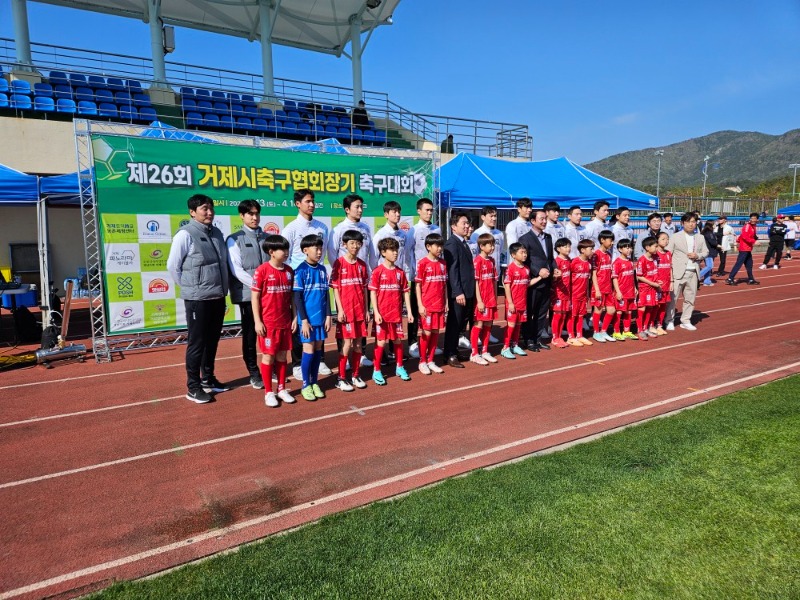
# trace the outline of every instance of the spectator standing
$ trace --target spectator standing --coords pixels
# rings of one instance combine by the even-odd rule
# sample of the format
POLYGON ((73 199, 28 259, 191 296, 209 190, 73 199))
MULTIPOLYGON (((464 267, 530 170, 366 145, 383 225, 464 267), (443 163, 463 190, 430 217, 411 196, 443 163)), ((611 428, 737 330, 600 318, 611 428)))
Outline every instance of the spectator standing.
POLYGON ((363 100, 361 100, 356 107, 352 110, 352 114, 351 118, 353 126, 364 127, 369 127, 369 116, 367 111, 363 100))
POLYGON ((725 270, 727 257, 727 253, 732 249, 735 238, 733 228, 728 224, 726 215, 722 214, 717 221, 715 228, 715 233, 718 244, 719 263, 717 273, 718 276, 723 276, 727 274, 725 270))
POLYGON ((673 291, 667 311, 666 319, 668 332, 674 330, 674 322, 676 310, 676 303, 679 296, 683 296, 683 304, 680 327, 690 331, 697 330, 691 322, 698 283, 698 274, 699 264, 703 263, 708 253, 704 238, 696 233, 697 221, 693 213, 685 213, 681 218, 682 231, 671 236, 666 250, 672 253, 672 271, 673 291))
POLYGON ((450 235, 444 245, 444 256, 448 270, 447 290, 449 311, 446 320, 444 350, 448 365, 455 368, 464 368, 458 357, 459 338, 469 315, 473 313, 475 293, 475 274, 472 255, 466 238, 470 220, 465 212, 454 212, 450 219, 450 235))
POLYGON ((726 284, 731 285, 738 284, 734 278, 743 265, 745 266, 748 276, 748 285, 757 285, 760 283, 753 277, 752 266, 753 266, 752 253, 753 248, 758 238, 756 234, 756 227, 759 217, 758 213, 754 212, 750 214, 748 223, 744 225, 738 237, 739 253, 735 264, 731 272, 726 280, 726 284))
POLYGON ((213 399, 211 394, 228 391, 230 387, 219 382, 215 376, 215 360, 226 308, 225 298, 229 290, 227 248, 221 231, 213 225, 215 211, 213 201, 210 197, 197 193, 188 199, 187 203, 191 219, 188 224, 178 230, 172 242, 167 262, 167 267, 175 283, 180 286, 180 295, 184 302, 188 333, 186 353, 187 389, 186 398, 196 403, 208 403, 213 399))
POLYGON ((795 241, 796 241, 799 228, 794 216, 789 216, 785 221, 787 228, 785 239, 785 244, 786 252, 784 256, 785 260, 792 260, 791 251, 794 247, 795 241))
POLYGON ((773 218, 773 222, 768 231, 769 245, 762 264, 759 268, 763 270, 767 268, 770 260, 774 255, 774 261, 773 269, 779 269, 783 251, 787 229, 783 215, 778 215, 773 218))
POLYGON ((701 232, 708 248, 708 254, 705 260, 705 265, 699 274, 699 278, 704 286, 714 286, 711 276, 713 270, 714 260, 718 254, 718 243, 714 228, 714 222, 709 219, 704 226, 701 232))
POLYGON ((449 134, 441 143, 441 154, 455 154, 454 146, 453 135, 449 134))

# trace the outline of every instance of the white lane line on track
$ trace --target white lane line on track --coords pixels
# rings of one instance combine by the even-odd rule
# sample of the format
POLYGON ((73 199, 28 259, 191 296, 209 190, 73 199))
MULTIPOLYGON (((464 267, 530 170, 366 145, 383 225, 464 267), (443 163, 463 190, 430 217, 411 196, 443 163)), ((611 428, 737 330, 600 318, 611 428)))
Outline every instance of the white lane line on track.
POLYGON ((794 283, 766 286, 760 285, 754 286, 750 286, 746 284, 740 284, 735 287, 747 286, 744 289, 732 290, 724 292, 717 292, 705 293, 701 292, 702 286, 698 287, 698 298, 703 298, 750 292, 775 289, 778 288, 788 287, 800 285, 799 281, 794 283))
MULTIPOLYGON (((78 416, 128 408, 157 403, 184 398, 184 393, 179 395, 157 398, 147 401, 122 404, 99 408, 39 417, 4 423, 0 423, 0 428, 22 425, 58 419, 78 416)), ((705 314, 711 314, 761 306, 778 303, 798 301, 796 298, 787 298, 785 299, 775 300, 749 304, 706 311, 699 311, 705 314)), ((584 358, 585 360, 598 364, 604 364, 595 359, 584 358)))
POLYGON ((0 595, 0 600, 4 600, 107 570, 126 565, 227 535, 299 512, 335 502, 355 495, 455 465, 501 452, 562 434, 576 431, 653 409, 771 375, 800 367, 800 362, 795 362, 779 367, 656 402, 532 436, 406 472, 349 489, 273 513, 251 519, 219 529, 215 529, 174 543, 96 565, 5 592, 0 595))
MULTIPOLYGON (((150 452, 24 479, 0 484, 0 490, 100 469, 130 463, 174 453, 236 440, 340 417, 353 416, 353 411, 349 409, 344 411, 314 417, 259 429, 150 452)), ((594 366, 595 362, 583 362, 545 370, 502 378, 452 389, 427 393, 360 408, 365 412, 435 397, 454 394, 498 384, 523 380, 573 369, 594 366)), ((606 363, 663 351, 764 331, 800 323, 800 319, 752 329, 728 333, 723 335, 666 346, 651 348, 617 356, 606 357, 601 360, 606 363)))

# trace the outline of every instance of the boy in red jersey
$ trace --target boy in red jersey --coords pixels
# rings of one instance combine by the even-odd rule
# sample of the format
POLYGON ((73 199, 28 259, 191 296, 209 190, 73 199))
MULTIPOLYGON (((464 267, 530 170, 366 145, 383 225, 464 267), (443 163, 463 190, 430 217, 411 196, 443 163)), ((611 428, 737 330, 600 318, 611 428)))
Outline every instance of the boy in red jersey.
POLYGON ((637 324, 638 336, 639 340, 646 341, 651 337, 657 337, 656 331, 649 331, 650 325, 658 306, 657 293, 661 288, 661 284, 658 280, 658 265, 656 261, 656 251, 657 243, 656 238, 648 236, 641 241, 644 253, 638 260, 636 270, 639 294, 637 324))
POLYGON ((612 262, 610 251, 613 245, 614 239, 613 233, 608 230, 602 230, 598 236, 599 246, 592 256, 592 287, 591 302, 593 309, 593 339, 601 343, 608 342, 617 341, 607 333, 614 317, 615 309, 611 273, 612 262))
POLYGON ((334 297, 337 309, 337 319, 336 338, 342 341, 339 357, 339 371, 336 387, 345 392, 353 391, 354 386, 360 389, 366 388, 366 384, 359 375, 359 370, 363 353, 362 340, 366 335, 369 320, 367 286, 369 280, 367 263, 358 257, 364 242, 364 235, 358 229, 348 229, 342 235, 341 242, 346 252, 344 256, 339 256, 333 263, 329 286, 334 290, 334 297), (352 382, 346 380, 346 367, 352 347, 352 382))
POLYGON ((471 339, 472 353, 470 358, 471 362, 485 366, 498 361, 488 352, 489 337, 492 323, 497 317, 497 304, 496 285, 497 275, 495 263, 491 255, 494 251, 495 243, 494 237, 489 233, 483 233, 477 239, 479 253, 473 261, 476 284, 476 303, 474 317, 475 322, 471 331, 471 339))
POLYGON ((507 324, 504 345, 500 355, 507 359, 514 359, 518 356, 526 356, 527 354, 518 344, 521 325, 527 321, 527 288, 538 283, 542 278, 538 276, 531 280, 529 267, 525 265, 527 258, 527 249, 521 244, 516 242, 509 245, 509 254, 512 260, 507 267, 503 281, 505 293, 505 303, 507 324))
POLYGON ((574 346, 592 346, 592 342, 583 336, 583 320, 589 308, 589 299, 590 281, 592 277, 592 265, 591 260, 594 250, 594 242, 589 239, 583 239, 577 243, 578 254, 571 262, 570 268, 571 272, 571 293, 570 298, 572 311, 571 316, 567 324, 568 337, 567 344, 574 346))
POLYGON ((657 244, 658 280, 661 285, 661 289, 657 292, 658 304, 656 316, 656 335, 667 335, 667 331, 664 328, 664 323, 667 307, 671 299, 672 285, 672 253, 666 249, 670 239, 668 232, 662 231, 657 235, 657 244))
POLYGON ((269 257, 269 261, 262 264, 254 271, 251 289, 251 299, 255 329, 262 358, 260 369, 265 387, 269 390, 265 394, 265 404, 270 407, 279 407, 279 400, 294 404, 295 400, 285 387, 287 367, 287 355, 291 350, 291 337, 297 326, 293 301, 293 269, 285 264, 289 249, 289 241, 279 235, 268 235, 262 244, 262 248, 269 257), (277 365, 277 396, 271 389, 273 364, 277 365))
POLYGON ((416 298, 418 306, 420 324, 419 348, 420 356, 419 369, 424 375, 428 375, 432 372, 442 374, 443 370, 435 364, 435 352, 437 347, 439 332, 445 325, 445 315, 447 308, 447 265, 440 257, 445 240, 439 232, 428 234, 425 238, 425 247, 428 252, 417 264, 415 280, 417 288, 416 298))
POLYGON ((403 365, 403 350, 402 343, 403 337, 402 308, 404 303, 409 322, 413 320, 410 303, 410 286, 404 271, 395 266, 400 248, 399 242, 393 237, 386 237, 378 241, 377 249, 384 260, 373 270, 370 280, 369 288, 374 317, 374 327, 376 342, 374 353, 374 369, 372 379, 378 385, 387 385, 381 371, 381 361, 386 341, 392 341, 396 360, 396 375, 405 382, 411 379, 403 365))
POLYGON ((561 338, 561 333, 565 326, 571 319, 571 261, 569 257, 571 250, 571 241, 566 238, 561 238, 555 241, 554 248, 556 254, 555 263, 561 274, 559 278, 554 279, 551 298, 552 321, 551 325, 553 338, 551 343, 558 348, 566 348, 570 346, 561 338))
POLYGON ((615 291, 616 309, 615 330, 613 337, 618 341, 623 341, 629 339, 639 339, 630 331, 631 323, 631 312, 637 310, 636 299, 636 284, 634 267, 630 259, 633 251, 633 245, 630 239, 621 239, 617 244, 619 256, 612 265, 612 283, 615 291))

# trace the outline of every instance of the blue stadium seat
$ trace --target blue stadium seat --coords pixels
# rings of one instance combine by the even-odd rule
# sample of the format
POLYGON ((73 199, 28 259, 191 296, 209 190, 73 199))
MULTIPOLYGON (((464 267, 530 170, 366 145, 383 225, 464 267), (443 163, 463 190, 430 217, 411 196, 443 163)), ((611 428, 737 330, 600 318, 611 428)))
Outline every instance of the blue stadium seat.
POLYGON ((10 84, 10 93, 17 95, 26 95, 30 96, 32 91, 30 85, 27 81, 21 80, 13 80, 10 84))
POLYGON ((285 100, 283 105, 286 112, 293 110, 296 110, 297 106, 297 104, 292 100, 285 100))
POLYGON ((255 106, 256 102, 254 96, 250 95, 242 94, 241 97, 241 103, 246 106, 255 106))
POLYGON ((74 88, 79 87, 87 87, 88 85, 87 79, 85 75, 81 74, 70 73, 68 76, 70 85, 74 88))
POLYGON ((196 104, 197 111, 201 113, 213 113, 214 111, 213 107, 210 101, 202 100, 198 100, 196 104))
POLYGON ((220 121, 218 116, 214 114, 206 114, 203 118, 203 123, 204 127, 216 128, 220 128, 220 121))
POLYGON ((231 111, 229 105, 225 102, 215 101, 213 104, 213 111, 217 114, 221 116, 226 115, 230 116, 231 111))
POLYGON ((88 86, 96 90, 99 89, 106 89, 107 87, 106 81, 104 77, 95 75, 90 75, 87 79, 88 86))
POLYGON ((244 117, 240 117, 236 119, 236 128, 242 130, 248 131, 254 128, 251 119, 244 117))
POLYGON ((282 127, 281 134, 285 136, 293 136, 297 135, 297 124, 293 122, 284 122, 282 127))
POLYGON ((138 111, 134 106, 129 104, 119 105, 119 118, 126 121, 134 121, 138 120, 138 111))
POLYGON ((120 105, 125 104, 132 104, 132 97, 129 92, 125 91, 126 92, 115 92, 115 100, 116 104, 120 105))
POLYGON ((363 143, 373 144, 375 142, 375 138, 374 131, 372 130, 365 130, 362 135, 362 139, 363 143))
MULTIPOLYGON (((46 83, 35 83, 33 89, 34 95, 38 97, 53 97, 53 89, 51 85, 46 83)), ((0 85, 0 91, 4 91, 1 84, 0 85)), ((0 80, 0 82, 4 82, 6 80, 0 80)))
MULTIPOLYGON (((0 93, 7 93, 9 90, 9 85, 7 80, 1 77, 0 78, 0 93)), ((41 84, 35 84, 38 85, 43 85, 41 84)))
POLYGON ((10 97, 10 107, 14 109, 21 110, 29 110, 32 108, 31 97, 23 94, 12 94, 10 97))
POLYGON ((262 118, 253 118, 252 121, 252 130, 259 132, 267 132, 267 121, 262 118))
POLYGON ((197 106, 196 101, 192 99, 188 99, 184 97, 182 100, 182 109, 184 113, 189 112, 196 112, 197 106))
POLYGON ((227 99, 225 93, 221 91, 217 90, 213 90, 212 92, 211 90, 211 95, 212 101, 217 102, 223 102, 227 103, 227 99))
POLYGON ((341 113, 346 115, 347 113, 346 109, 340 106, 334 106, 332 110, 336 113, 341 113))
POLYGON ((338 133, 337 137, 348 142, 351 140, 351 129, 347 127, 341 127, 341 125, 338 129, 338 133))
POLYGON ((299 124, 302 120, 300 116, 300 113, 296 111, 288 111, 287 114, 286 120, 299 124))
POLYGON ((210 91, 203 89, 198 88, 195 92, 196 99, 199 100, 211 101, 211 95, 210 91))
POLYGON ((203 114, 196 112, 187 112, 185 115, 186 126, 193 127, 199 127, 203 125, 203 114))
POLYGON ((99 116, 114 118, 118 118, 118 111, 116 105, 109 103, 98 103, 98 112, 99 116))
POLYGON ((376 144, 383 146, 387 145, 387 135, 385 130, 375 130, 375 138, 376 144))
POLYGON ((80 115, 92 116, 96 116, 98 113, 96 104, 92 101, 79 101, 77 104, 77 113, 80 115))
POLYGON ((245 110, 242 104, 235 103, 231 103, 230 107, 231 113, 235 118, 245 117, 245 110))
POLYGON ((71 99, 62 98, 57 100, 56 104, 56 108, 57 112, 61 113, 74 114, 77 109, 75 102, 71 99))
POLYGON ((129 80, 131 79, 125 81, 127 90, 131 95, 138 94, 142 94, 144 91, 141 82, 137 80, 129 80))
POLYGON ((273 135, 276 135, 278 131, 282 129, 282 123, 274 119, 267 120, 267 132, 273 135))
POLYGON ((142 93, 133 94, 133 104, 138 107, 151 107, 152 105, 149 95, 142 93))
POLYGON ((196 100, 196 97, 194 88, 186 87, 180 87, 180 95, 182 100, 196 100))
POLYGON ((0 92, 0 108, 8 108, 9 106, 9 102, 7 94, 3 92, 0 92))
POLYGON ((374 129, 372 130, 376 129, 375 123, 373 120, 369 120, 368 122, 369 128, 374 129))
POLYGON ((88 101, 95 102, 95 94, 93 90, 87 87, 78 87, 74 89, 74 100, 78 102, 83 101, 88 101))
POLYGON ((109 90, 97 90, 95 93, 95 100, 98 104, 101 103, 114 103, 114 93, 109 90))
POLYGON ((332 126, 338 127, 339 123, 339 120, 337 116, 333 115, 328 115, 326 119, 326 124, 329 125, 334 125, 332 126))
POLYGON ((127 92, 127 88, 124 81, 120 78, 112 77, 107 77, 107 86, 110 91, 115 92, 127 92))
POLYGON ((139 110, 139 120, 150 123, 158 120, 158 116, 156 110, 151 107, 141 107, 139 110))
POLYGON ((70 85, 69 80, 65 72, 57 71, 50 71, 48 81, 52 86, 63 85, 68 86, 70 85))
POLYGON ((59 84, 55 84, 53 94, 56 99, 72 99, 72 89, 67 85, 59 84))
POLYGON ((304 137, 308 139, 312 137, 312 127, 307 123, 301 123, 297 125, 297 134, 304 137))
POLYGON ((363 139, 363 132, 361 129, 353 127, 352 132, 352 139, 354 143, 357 142, 361 142, 363 139))
POLYGON ((55 112, 55 103, 52 97, 34 97, 34 105, 33 107, 35 111, 44 112, 55 112))
POLYGON ((247 118, 254 119, 259 118, 258 108, 254 105, 243 105, 244 111, 244 116, 249 117, 247 118))
POLYGON ((240 103, 240 95, 236 93, 227 92, 227 100, 231 103, 240 103))
POLYGON ((322 112, 328 113, 333 112, 333 106, 331 105, 322 105, 322 109, 321 107, 322 112))
POLYGON ((283 121, 286 120, 287 114, 284 110, 279 109, 275 111, 275 119, 283 121))
POLYGON ((331 125, 327 125, 324 129, 324 133, 326 137, 332 137, 334 138, 338 136, 338 128, 335 126, 331 125))
POLYGON ((219 127, 230 131, 234 130, 235 122, 232 116, 228 115, 223 115, 219 117, 219 127))

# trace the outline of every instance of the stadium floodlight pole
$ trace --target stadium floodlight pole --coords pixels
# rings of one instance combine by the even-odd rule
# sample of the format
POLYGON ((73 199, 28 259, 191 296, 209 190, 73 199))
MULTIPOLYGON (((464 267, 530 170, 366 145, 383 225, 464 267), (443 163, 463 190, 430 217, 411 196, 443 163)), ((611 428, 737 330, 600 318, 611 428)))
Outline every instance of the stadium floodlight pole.
POLYGON ((271 37, 274 25, 272 15, 272 8, 270 0, 259 0, 260 36, 262 55, 263 99, 266 102, 276 102, 274 87, 274 73, 272 43, 271 37))
POLYGON ((797 169, 800 168, 800 163, 794 163, 789 165, 789 168, 794 170, 793 184, 792 189, 792 197, 796 196, 795 195, 796 185, 797 169))
POLYGON ((350 16, 351 38, 351 56, 353 84, 353 107, 357 106, 359 101, 363 100, 362 67, 362 58, 361 35, 362 20, 360 15, 355 14, 350 16))
POLYGON ((161 19, 161 0, 148 0, 147 2, 150 33, 153 70, 153 87, 158 88, 167 88, 165 64, 165 53, 163 33, 163 27, 161 19))
POLYGON ((702 198, 705 199, 706 195, 706 184, 708 176, 707 172, 708 164, 709 159, 710 161, 710 156, 707 154, 704 158, 703 176, 704 174, 703 187, 702 198))
POLYGON ((33 71, 31 53, 31 49, 27 8, 27 0, 12 0, 11 2, 13 25, 17 64, 14 69, 22 71, 33 71))
POLYGON ((657 191, 656 196, 660 198, 660 176, 661 158, 664 154, 664 149, 660 149, 655 151, 655 156, 659 157, 658 158, 657 177, 657 191))

